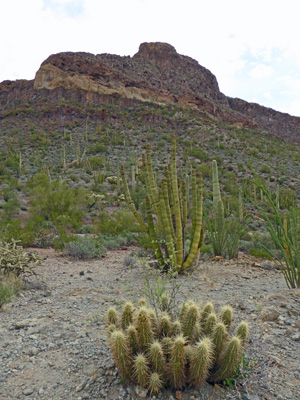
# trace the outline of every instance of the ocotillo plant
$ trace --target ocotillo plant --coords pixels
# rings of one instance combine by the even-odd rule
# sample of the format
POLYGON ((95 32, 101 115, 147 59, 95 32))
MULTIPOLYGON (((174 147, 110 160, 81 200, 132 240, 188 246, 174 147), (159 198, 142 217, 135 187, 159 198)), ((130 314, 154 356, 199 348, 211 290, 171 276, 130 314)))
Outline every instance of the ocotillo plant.
POLYGON ((176 156, 176 141, 174 134, 172 138, 171 160, 171 164, 165 167, 165 177, 157 184, 153 172, 150 148, 148 144, 146 154, 143 155, 143 167, 145 172, 146 196, 145 200, 147 217, 147 222, 144 221, 141 215, 136 209, 132 200, 128 186, 125 174, 124 166, 121 167, 121 172, 125 193, 126 200, 131 210, 145 232, 149 234, 157 260, 161 266, 165 269, 173 268, 176 272, 181 272, 197 263, 200 253, 200 248, 203 240, 202 213, 202 178, 201 174, 197 180, 195 171, 192 171, 192 210, 188 214, 187 203, 186 185, 184 181, 180 181, 177 175, 176 156), (190 234, 191 240, 189 251, 185 253, 185 240, 187 232, 190 234), (188 223, 188 215, 192 215, 192 223, 188 223))
POLYGON ((189 384, 199 388, 206 380, 212 383, 220 382, 231 377, 235 372, 241 360, 249 333, 249 328, 246 322, 241 322, 236 329, 234 335, 229 334, 233 313, 231 306, 224 306, 217 315, 211 302, 201 308, 193 301, 188 301, 182 305, 180 315, 180 322, 164 312, 157 316, 144 300, 142 304, 135 306, 130 302, 125 304, 119 315, 113 307, 109 308, 106 315, 106 327, 110 349, 120 376, 125 379, 148 389, 151 395, 156 394, 164 388, 180 389, 189 384))

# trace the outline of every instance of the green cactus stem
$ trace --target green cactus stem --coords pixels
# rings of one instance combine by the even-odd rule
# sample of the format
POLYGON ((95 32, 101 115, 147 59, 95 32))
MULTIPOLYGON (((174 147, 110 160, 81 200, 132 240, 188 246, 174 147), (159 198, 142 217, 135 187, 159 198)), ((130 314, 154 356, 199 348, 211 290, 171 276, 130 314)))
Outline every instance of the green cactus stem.
POLYGON ((110 307, 107 311, 105 316, 106 326, 113 325, 118 325, 118 320, 119 320, 117 312, 115 308, 114 307, 110 307))
POLYGON ((149 351, 149 358, 152 366, 154 370, 155 371, 160 374, 160 376, 165 382, 166 374, 166 359, 164 355, 162 346, 160 342, 156 341, 151 344, 149 351))
POLYGON ((195 302, 187 309, 186 314, 184 320, 182 324, 182 330, 183 336, 187 338, 190 341, 194 338, 197 324, 199 317, 199 311, 197 306, 195 302))
POLYGON ((223 322, 217 322, 214 327, 214 329, 211 336, 213 344, 213 364, 217 361, 221 351, 223 349, 225 341, 226 341, 228 334, 227 328, 223 322))
POLYGON ((246 345, 249 333, 249 326, 247 322, 243 321, 242 321, 237 328, 235 334, 236 337, 237 335, 240 339, 243 347, 246 345))
POLYGON ((163 381, 160 375, 156 372, 155 372, 151 374, 149 378, 148 388, 150 392, 151 395, 155 395, 159 393, 162 390, 163 386, 163 381))
POLYGON ((200 251, 201 235, 202 226, 203 204, 203 190, 202 175, 200 175, 199 180, 200 181, 197 196, 197 200, 196 219, 195 228, 191 245, 190 251, 186 260, 183 265, 182 270, 185 270, 190 267, 200 251))
POLYGON ((176 142, 175 135, 172 136, 171 159, 171 180, 173 196, 174 206, 175 219, 176 253, 176 264, 178 269, 180 270, 183 263, 183 242, 182 225, 180 204, 180 200, 178 187, 178 183, 176 161, 176 142))
POLYGON ((110 338, 110 346, 112 354, 118 370, 124 378, 130 377, 132 369, 132 361, 128 347, 126 337, 123 332, 119 330, 116 330, 111 333, 110 338))
POLYGON ((197 343, 192 349, 190 358, 189 379, 194 386, 199 387, 203 384, 207 377, 212 363, 213 346, 211 340, 208 338, 204 338, 202 341, 197 343))
POLYGON ((233 310, 231 306, 228 305, 221 308, 219 315, 220 320, 224 323, 228 330, 230 328, 233 321, 233 310))
POLYGON ((138 384, 142 387, 147 387, 149 382, 150 373, 151 373, 147 359, 144 354, 140 353, 135 357, 133 361, 133 365, 134 375, 137 380, 138 384))
POLYGON ((243 347, 240 338, 237 336, 233 336, 230 341, 226 344, 225 351, 221 354, 219 362, 219 366, 217 371, 208 379, 213 382, 221 382, 228 378, 232 376, 236 369, 241 359, 243 347))
POLYGON ((204 330, 204 334, 207 336, 210 336, 212 333, 217 322, 217 317, 215 313, 212 313, 207 317, 204 330))
POLYGON ((200 323, 203 329, 205 328, 206 321, 209 315, 214 312, 214 307, 212 303, 210 302, 208 302, 204 307, 201 312, 200 319, 200 323))
POLYGON ((218 177, 218 171, 217 164, 216 160, 213 160, 212 163, 212 169, 213 189, 213 213, 215 217, 215 219, 217 219, 218 213, 218 203, 220 199, 221 201, 221 195, 218 177))
POLYGON ((160 318, 159 321, 159 329, 160 337, 162 337, 171 336, 172 332, 172 323, 170 317, 167 313, 163 313, 160 318))
POLYGON ((137 332, 138 341, 141 351, 147 351, 150 346, 153 339, 153 336, 151 320, 147 308, 143 307, 142 307, 136 312, 135 317, 135 324, 137 332))
POLYGON ((123 330, 127 330, 126 329, 133 321, 133 316, 134 308, 132 303, 130 302, 128 302, 124 304, 121 315, 121 325, 123 330))
POLYGON ((172 332, 173 336, 175 336, 175 337, 181 334, 182 330, 182 325, 180 321, 178 320, 176 320, 175 322, 174 320, 172 332))
POLYGON ((143 221, 142 217, 138 211, 137 211, 133 201, 130 194, 126 178, 124 166, 121 166, 121 174, 125 192, 125 197, 128 205, 131 211, 134 215, 136 219, 140 225, 142 229, 146 232, 148 232, 148 228, 146 224, 143 221))
POLYGON ((130 351, 132 355, 137 355, 137 354, 139 350, 139 346, 137 338, 137 333, 136 329, 134 325, 129 325, 126 330, 126 338, 129 350, 130 351))
POLYGON ((171 350, 169 365, 170 380, 172 385, 175 389, 181 389, 185 385, 186 381, 186 365, 187 357, 185 348, 186 342, 183 336, 179 336, 174 339, 171 350))

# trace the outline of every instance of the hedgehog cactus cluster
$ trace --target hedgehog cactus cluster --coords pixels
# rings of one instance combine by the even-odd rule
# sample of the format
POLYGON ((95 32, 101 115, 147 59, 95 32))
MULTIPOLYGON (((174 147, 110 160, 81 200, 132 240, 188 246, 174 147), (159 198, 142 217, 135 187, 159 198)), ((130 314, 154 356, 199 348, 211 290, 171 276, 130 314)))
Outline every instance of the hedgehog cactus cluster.
POLYGON ((146 196, 145 200, 147 217, 147 222, 143 220, 142 216, 136 208, 130 194, 128 184, 126 179, 124 166, 121 167, 121 172, 125 194, 125 197, 129 207, 144 231, 148 233, 151 240, 156 257, 160 265, 165 269, 172 268, 179 272, 183 271, 197 263, 200 255, 200 248, 203 243, 203 236, 202 219, 203 213, 202 209, 203 197, 202 176, 200 175, 197 180, 195 169, 192 172, 192 205, 191 210, 188 210, 189 190, 185 180, 179 178, 177 174, 176 159, 176 140, 174 134, 172 138, 171 160, 170 165, 165 167, 165 176, 158 184, 156 182, 153 170, 149 144, 142 158, 146 189, 146 196), (187 231, 190 234, 191 240, 188 252, 185 248, 185 239, 187 231), (188 215, 191 215, 192 223, 188 219, 188 215))
POLYGON ((193 301, 189 301, 183 304, 177 319, 165 312, 157 316, 144 299, 136 307, 130 302, 125 303, 119 315, 114 307, 110 307, 106 314, 106 326, 110 349, 119 373, 123 378, 148 389, 151 394, 156 394, 168 386, 178 390, 189 385, 199 387, 206 381, 214 383, 221 382, 227 378, 231 377, 240 363, 247 340, 249 328, 247 322, 241 322, 236 329, 234 334, 230 334, 233 318, 233 309, 229 306, 224 306, 217 315, 211 302, 201 308, 193 301))

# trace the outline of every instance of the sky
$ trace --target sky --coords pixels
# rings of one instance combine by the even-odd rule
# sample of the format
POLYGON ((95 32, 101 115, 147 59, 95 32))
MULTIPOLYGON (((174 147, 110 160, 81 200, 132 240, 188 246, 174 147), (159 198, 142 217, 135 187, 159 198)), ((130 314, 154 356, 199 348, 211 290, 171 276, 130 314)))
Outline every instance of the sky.
POLYGON ((137 52, 141 42, 165 42, 174 46, 178 53, 192 57, 216 76, 221 92, 230 97, 236 97, 300 117, 300 25, 299 21, 300 9, 300 0, 147 0, 1 0, 0 9, 0 80, 33 79, 40 65, 49 55, 65 51, 83 51, 95 54, 108 53, 124 56, 132 56, 137 52))

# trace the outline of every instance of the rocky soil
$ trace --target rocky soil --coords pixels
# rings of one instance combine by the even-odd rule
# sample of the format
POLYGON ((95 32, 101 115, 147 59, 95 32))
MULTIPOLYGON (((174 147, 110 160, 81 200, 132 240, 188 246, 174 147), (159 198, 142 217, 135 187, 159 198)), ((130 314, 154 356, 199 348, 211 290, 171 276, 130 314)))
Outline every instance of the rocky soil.
MULTIPOLYGON (((39 250, 45 261, 38 269, 38 276, 32 279, 26 290, 0 313, 0 400, 29 399, 45 400, 118 399, 131 399, 150 398, 145 391, 120 381, 107 347, 103 316, 109 305, 118 305, 125 300, 139 297, 144 283, 142 266, 126 267, 122 262, 132 249, 108 252, 106 258, 89 262, 80 262, 69 259, 50 250, 39 250)), ((249 321, 251 326, 250 342, 246 351, 246 365, 254 365, 232 388, 206 384, 199 390, 187 389, 181 393, 164 392, 158 399, 209 399, 213 400, 226 399, 260 400, 266 399, 296 400, 300 398, 300 290, 288 290, 281 274, 268 262, 261 262, 242 256, 238 261, 214 260, 201 263, 198 269, 189 275, 178 278, 182 301, 186 296, 201 303, 210 300, 218 307, 227 303, 235 308, 235 324, 244 319, 249 321)))

